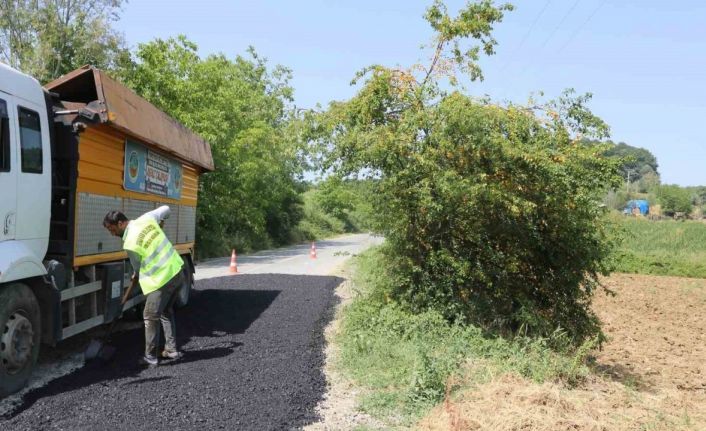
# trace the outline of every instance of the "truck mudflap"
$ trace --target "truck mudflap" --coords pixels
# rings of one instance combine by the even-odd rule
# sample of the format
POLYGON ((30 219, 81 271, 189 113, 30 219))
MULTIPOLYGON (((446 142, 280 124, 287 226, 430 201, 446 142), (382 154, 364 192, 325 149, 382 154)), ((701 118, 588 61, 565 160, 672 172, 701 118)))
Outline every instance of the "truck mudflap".
POLYGON ((121 262, 96 265, 101 277, 104 295, 104 310, 105 322, 110 322, 120 317, 123 309, 121 302, 123 292, 124 276, 124 263, 121 262))

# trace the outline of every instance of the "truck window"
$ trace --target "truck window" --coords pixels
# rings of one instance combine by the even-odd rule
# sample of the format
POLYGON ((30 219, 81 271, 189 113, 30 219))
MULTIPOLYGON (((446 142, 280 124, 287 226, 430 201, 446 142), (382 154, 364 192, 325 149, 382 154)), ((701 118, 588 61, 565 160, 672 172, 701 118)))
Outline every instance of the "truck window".
POLYGON ((40 119, 38 113, 25 108, 20 107, 18 110, 20 127, 20 139, 22 172, 31 173, 42 173, 42 149, 40 119))
POLYGON ((0 172, 10 172, 10 145, 9 122, 9 118, 7 108, 7 104, 4 100, 0 99, 0 172))

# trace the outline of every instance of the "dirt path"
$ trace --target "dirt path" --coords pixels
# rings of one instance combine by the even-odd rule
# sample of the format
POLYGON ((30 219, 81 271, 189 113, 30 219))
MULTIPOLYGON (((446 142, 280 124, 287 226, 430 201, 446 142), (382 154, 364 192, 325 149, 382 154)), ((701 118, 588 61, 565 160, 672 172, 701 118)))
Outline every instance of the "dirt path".
POLYGON ((682 278, 616 274, 606 280, 607 285, 618 294, 614 297, 598 295, 594 303, 595 310, 603 322, 609 340, 596 357, 596 375, 580 387, 571 389, 555 383, 535 384, 515 376, 504 376, 461 395, 457 399, 436 409, 421 422, 420 429, 510 430, 706 430, 706 280, 682 278))

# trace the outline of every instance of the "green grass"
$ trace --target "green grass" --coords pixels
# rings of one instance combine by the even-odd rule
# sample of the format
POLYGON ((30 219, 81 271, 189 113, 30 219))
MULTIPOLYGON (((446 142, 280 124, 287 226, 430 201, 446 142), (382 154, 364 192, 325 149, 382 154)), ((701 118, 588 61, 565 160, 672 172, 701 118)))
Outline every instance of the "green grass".
POLYGON ((621 272, 660 275, 668 275, 701 278, 706 278, 706 224, 695 221, 652 221, 641 218, 625 217, 619 217, 616 224, 622 229, 623 241, 616 253, 616 271, 621 272))
POLYGON ((517 338, 513 340, 486 336, 479 328, 449 323, 436 313, 428 312, 413 314, 386 300, 384 293, 384 258, 379 248, 356 257, 354 283, 358 296, 344 311, 341 334, 337 340, 341 347, 339 365, 350 378, 370 391, 360 402, 362 409, 394 426, 411 424, 442 400, 447 390, 450 377, 459 377, 465 386, 483 383, 506 372, 518 374, 538 382, 549 380, 562 380, 570 383, 581 380, 589 371, 585 364, 591 345, 585 345, 577 351, 555 352, 550 346, 569 345, 563 334, 558 332, 552 339, 537 339, 517 338))

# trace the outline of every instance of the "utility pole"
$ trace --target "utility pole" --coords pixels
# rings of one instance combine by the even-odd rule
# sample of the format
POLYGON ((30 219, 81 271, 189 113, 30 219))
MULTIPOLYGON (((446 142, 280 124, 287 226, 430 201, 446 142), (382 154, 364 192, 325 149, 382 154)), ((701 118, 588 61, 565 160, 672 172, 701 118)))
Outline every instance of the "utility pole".
POLYGON ((630 176, 633 170, 631 169, 627 169, 627 174, 626 189, 626 193, 628 196, 629 197, 630 176))

